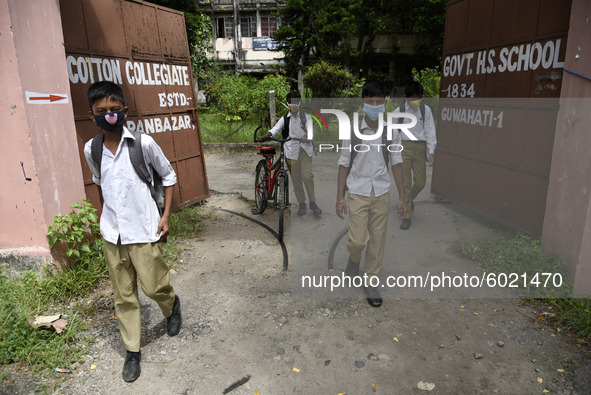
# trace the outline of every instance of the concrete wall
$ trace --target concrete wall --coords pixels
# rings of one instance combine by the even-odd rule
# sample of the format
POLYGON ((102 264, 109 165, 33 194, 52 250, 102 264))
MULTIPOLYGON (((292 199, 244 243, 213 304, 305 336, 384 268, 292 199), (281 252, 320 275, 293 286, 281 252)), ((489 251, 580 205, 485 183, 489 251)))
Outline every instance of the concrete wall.
POLYGON ((49 248, 45 234, 55 215, 67 213, 71 204, 84 198, 82 173, 78 152, 69 84, 66 66, 59 4, 58 0, 0 0, 0 79, 3 93, 0 97, 0 119, 3 141, 0 147, 0 179, 2 183, 0 190, 0 256, 5 263, 9 256, 32 255, 49 258, 49 248), (26 91, 47 94, 66 94, 67 100, 48 101, 32 100, 27 104, 26 91))
POLYGON ((591 120, 591 81, 568 71, 576 72, 591 79, 591 3, 587 0, 573 0, 565 61, 560 103, 556 129, 542 240, 545 249, 550 253, 556 254, 568 262, 575 281, 575 290, 580 294, 591 295, 591 136, 590 130, 591 120))

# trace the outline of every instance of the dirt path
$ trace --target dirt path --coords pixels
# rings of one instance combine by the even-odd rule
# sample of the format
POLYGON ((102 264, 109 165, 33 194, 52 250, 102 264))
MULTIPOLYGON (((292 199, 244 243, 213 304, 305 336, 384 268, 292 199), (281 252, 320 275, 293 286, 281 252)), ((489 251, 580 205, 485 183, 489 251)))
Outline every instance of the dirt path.
MULTIPOLYGON (((337 293, 305 293, 299 285, 300 276, 308 269, 317 274, 340 274, 347 256, 342 242, 335 251, 335 270, 328 271, 326 261, 331 238, 346 225, 330 212, 333 203, 334 156, 319 157, 315 157, 319 203, 325 211, 322 222, 310 216, 290 218, 286 237, 290 258, 290 269, 283 273, 283 256, 278 242, 260 225, 217 208, 235 211, 250 216, 251 205, 239 194, 213 193, 205 207, 206 232, 198 239, 186 241, 186 251, 174 266, 172 282, 182 301, 183 325, 180 334, 172 339, 165 334, 165 322, 155 303, 142 296, 143 328, 141 378, 129 385, 121 379, 124 351, 117 327, 109 286, 91 302, 104 306, 102 317, 91 332, 98 335, 89 355, 80 364, 70 367, 73 373, 54 393, 63 394, 219 394, 242 377, 251 377, 230 395, 336 394, 489 394, 493 393, 516 394, 588 394, 591 387, 591 354, 566 333, 538 321, 546 306, 536 305, 525 306, 503 295, 486 299, 459 294, 436 296, 386 295, 382 308, 370 308, 360 289, 342 289, 337 293), (318 259, 311 261, 305 257, 312 252, 318 259)), ((389 248, 394 248, 383 268, 384 275, 421 268, 439 269, 436 263, 456 272, 477 272, 480 268, 452 252, 456 240, 491 236, 490 227, 450 206, 434 204, 427 191, 418 198, 412 233, 399 230, 395 218, 389 225, 389 248)), ((211 189, 226 192, 238 191, 249 198, 256 155, 219 155, 206 160, 211 189)), ((39 381, 28 373, 12 373, 1 382, 0 393, 32 393, 39 381)), ((274 208, 255 218, 275 227, 277 219, 274 208)))
MULTIPOLYGON (((511 299, 387 299, 381 309, 369 307, 360 290, 351 290, 349 297, 335 299, 297 298, 291 295, 292 271, 282 272, 282 255, 278 244, 266 230, 243 218, 215 210, 207 220, 207 230, 201 239, 190 241, 173 277, 173 283, 182 300, 184 324, 179 337, 169 338, 165 333, 164 322, 155 305, 143 298, 144 334, 142 376, 134 383, 126 385, 121 378, 123 351, 114 322, 109 324, 86 362, 77 367, 71 379, 56 392, 66 394, 219 394, 237 380, 250 375, 250 381, 231 392, 235 394, 368 394, 372 393, 393 394, 431 393, 436 394, 467 394, 480 393, 537 394, 549 389, 551 393, 576 394, 588 393, 591 364, 584 357, 584 351, 569 337, 537 322, 542 307, 521 305, 511 299), (430 393, 417 389, 420 381, 436 385, 430 393)), ((234 194, 212 196, 207 207, 220 207, 248 214, 251 206, 234 194)))

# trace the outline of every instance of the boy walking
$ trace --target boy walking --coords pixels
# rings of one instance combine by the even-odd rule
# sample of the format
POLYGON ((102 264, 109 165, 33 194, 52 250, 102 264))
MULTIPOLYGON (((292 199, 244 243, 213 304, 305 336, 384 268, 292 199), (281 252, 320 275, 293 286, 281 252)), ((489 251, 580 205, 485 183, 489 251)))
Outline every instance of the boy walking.
POLYGON ((298 216, 302 216, 306 214, 306 192, 309 200, 309 206, 315 216, 320 216, 322 212, 316 203, 314 188, 314 175, 312 171, 312 157, 314 153, 314 147, 311 141, 307 140, 307 131, 312 128, 312 120, 310 116, 299 111, 301 100, 301 95, 296 91, 292 91, 288 93, 286 98, 289 112, 279 120, 275 126, 259 139, 271 136, 276 136, 279 132, 283 132, 283 138, 287 138, 288 135, 293 138, 284 145, 287 165, 291 176, 297 200, 299 204, 298 216))
POLYGON ((417 118, 417 125, 408 130, 419 140, 415 141, 410 140, 406 134, 402 134, 402 144, 403 148, 402 155, 403 162, 402 165, 404 181, 404 189, 406 200, 406 204, 410 209, 406 214, 400 226, 401 230, 408 230, 411 225, 412 213, 414 210, 414 200, 425 187, 427 178, 426 169, 426 165, 430 167, 434 165, 434 152, 437 143, 435 127, 432 113, 430 107, 421 103, 423 92, 423 86, 418 82, 411 82, 405 89, 406 100, 402 104, 395 112, 404 112, 412 114, 417 118))
POLYGON ((167 331, 170 336, 178 335, 181 324, 180 301, 169 281, 169 270, 162 256, 161 238, 165 238, 169 231, 169 218, 176 175, 171 165, 156 142, 149 135, 134 135, 124 126, 127 109, 122 89, 112 82, 102 81, 90 85, 88 92, 90 116, 102 130, 104 137, 100 162, 96 164, 92 154, 92 139, 85 144, 84 153, 93 175, 93 181, 100 187, 103 204, 100 226, 115 300, 115 307, 121 334, 126 350, 126 357, 122 373, 125 382, 134 382, 140 375, 141 353, 140 349, 141 321, 137 284, 138 279, 145 295, 156 301, 167 321, 167 331), (162 216, 146 182, 141 179, 133 166, 128 145, 130 140, 140 144, 146 164, 153 178, 153 172, 158 172, 164 186, 165 204, 162 216))
MULTIPOLYGON (((348 212, 349 220, 349 231, 346 246, 350 254, 345 273, 351 279, 359 275, 359 266, 363 249, 367 247, 365 258, 365 271, 368 279, 364 286, 368 303, 373 307, 381 307, 382 299, 378 290, 380 273, 383 261, 390 204, 390 176, 388 170, 388 163, 390 164, 399 196, 397 211, 401 219, 407 211, 404 194, 401 163, 402 159, 399 149, 400 139, 399 133, 393 133, 393 141, 383 141, 383 145, 367 143, 365 148, 357 150, 355 146, 363 141, 344 140, 341 155, 338 161, 338 171, 336 213, 342 220, 348 212), (345 198, 345 185, 348 190, 348 202, 345 198)), ((376 81, 372 81, 365 84, 362 89, 362 103, 365 116, 360 123, 359 130, 363 135, 375 135, 379 130, 379 117, 384 117, 386 86, 376 81)), ((385 121, 383 124, 382 136, 386 135, 385 121)))

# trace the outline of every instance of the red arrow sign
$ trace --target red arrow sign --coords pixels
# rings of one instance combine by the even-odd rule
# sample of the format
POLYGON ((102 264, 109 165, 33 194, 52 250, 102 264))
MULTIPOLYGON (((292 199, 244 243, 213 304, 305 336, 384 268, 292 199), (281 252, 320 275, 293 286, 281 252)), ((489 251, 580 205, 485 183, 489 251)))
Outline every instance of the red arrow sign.
POLYGON ((69 101, 68 95, 64 93, 41 93, 37 92, 25 91, 25 94, 27 103, 45 104, 58 103, 68 103, 69 101))
POLYGON ((49 96, 35 97, 29 97, 29 100, 48 100, 51 102, 57 101, 60 100, 64 100, 68 98, 66 97, 49 94, 49 96))

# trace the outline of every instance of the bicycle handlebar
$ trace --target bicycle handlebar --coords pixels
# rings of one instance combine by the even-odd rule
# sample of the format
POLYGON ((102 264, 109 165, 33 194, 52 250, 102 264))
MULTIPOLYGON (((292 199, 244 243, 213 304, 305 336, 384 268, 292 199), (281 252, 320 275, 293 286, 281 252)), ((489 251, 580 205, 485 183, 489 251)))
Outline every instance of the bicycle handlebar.
MULTIPOLYGON (((275 137, 271 136, 264 137, 260 137, 260 140, 257 140, 257 135, 258 131, 262 128, 262 125, 259 125, 256 129, 254 133, 254 142, 263 142, 269 140, 277 141, 278 142, 283 144, 284 143, 292 139, 291 135, 286 139, 279 139, 275 137)), ((293 139, 296 140, 301 140, 299 139, 293 139)))

